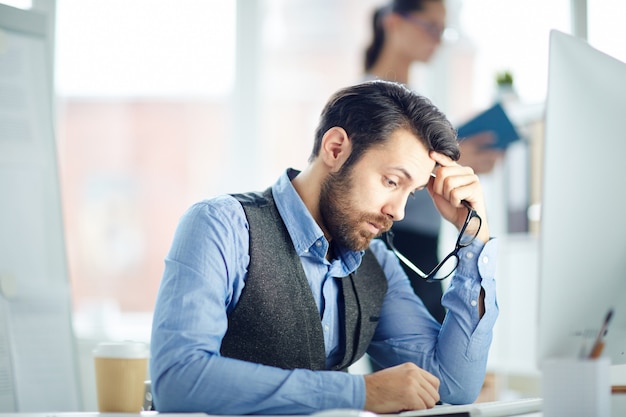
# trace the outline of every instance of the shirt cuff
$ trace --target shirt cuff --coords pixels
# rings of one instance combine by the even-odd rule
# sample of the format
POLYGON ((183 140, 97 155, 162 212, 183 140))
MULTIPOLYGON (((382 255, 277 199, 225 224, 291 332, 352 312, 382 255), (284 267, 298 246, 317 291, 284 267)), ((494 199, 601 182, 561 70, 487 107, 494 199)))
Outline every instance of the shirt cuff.
POLYGON ((486 243, 476 240, 466 248, 462 248, 459 252, 459 264, 455 275, 453 278, 454 286, 458 288, 464 288, 463 295, 459 295, 464 303, 468 303, 474 308, 477 304, 477 298, 479 295, 481 286, 484 290, 484 298, 485 314, 480 320, 484 325, 480 327, 487 330, 493 324, 498 314, 498 310, 496 294, 496 265, 498 242, 496 238, 492 238, 486 243))
POLYGON ((465 277, 476 277, 482 280, 482 282, 495 280, 496 264, 498 243, 496 238, 491 238, 486 244, 476 239, 469 246, 460 249, 458 254, 459 258, 459 263, 456 274, 465 277))

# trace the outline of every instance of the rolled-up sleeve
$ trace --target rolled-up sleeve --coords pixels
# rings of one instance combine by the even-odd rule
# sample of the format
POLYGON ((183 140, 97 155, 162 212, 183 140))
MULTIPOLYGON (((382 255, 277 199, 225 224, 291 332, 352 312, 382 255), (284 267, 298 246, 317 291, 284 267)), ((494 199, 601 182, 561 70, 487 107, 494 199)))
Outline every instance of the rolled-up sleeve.
POLYGON ((479 393, 484 380, 489 349, 492 339, 492 330, 498 314, 495 286, 495 276, 497 249, 497 239, 492 239, 485 244, 476 241, 459 251, 459 265, 442 299, 442 303, 447 310, 447 315, 442 325, 429 315, 421 300, 415 294, 398 261, 393 254, 380 246, 375 251, 388 277, 389 288, 384 304, 375 338, 369 350, 370 355, 383 366, 390 366, 409 361, 432 373, 441 380, 440 395, 443 401, 450 403, 472 403, 479 393), (482 291, 484 291, 485 314, 480 318, 479 303, 482 291))

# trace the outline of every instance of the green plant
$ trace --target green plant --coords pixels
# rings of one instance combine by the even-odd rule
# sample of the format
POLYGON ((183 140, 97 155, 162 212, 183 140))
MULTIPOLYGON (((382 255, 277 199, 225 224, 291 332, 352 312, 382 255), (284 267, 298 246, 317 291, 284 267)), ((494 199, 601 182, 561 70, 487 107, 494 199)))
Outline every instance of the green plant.
POLYGON ((508 85, 510 86, 513 85, 513 77, 512 73, 508 70, 503 70, 505 71, 498 72, 496 75, 496 81, 497 85, 501 86, 508 85))

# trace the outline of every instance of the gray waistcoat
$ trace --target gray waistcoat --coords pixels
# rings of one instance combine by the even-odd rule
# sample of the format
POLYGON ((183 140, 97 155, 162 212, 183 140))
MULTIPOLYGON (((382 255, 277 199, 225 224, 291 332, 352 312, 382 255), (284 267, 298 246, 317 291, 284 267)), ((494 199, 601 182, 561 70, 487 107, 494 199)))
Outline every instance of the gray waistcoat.
MULTIPOLYGON (((222 343, 221 353, 225 356, 287 369, 303 368, 315 370, 326 370, 324 340, 320 317, 300 260, 274 202, 270 188, 263 193, 251 193, 234 195, 242 204, 249 224, 250 246, 250 261, 246 283, 238 303, 228 318, 228 329, 222 343)), ((381 267, 371 251, 367 250, 358 271, 341 280, 341 294, 339 298, 344 300, 341 311, 342 333, 345 349, 343 360, 331 369, 343 370, 363 356, 373 336, 379 317, 380 310, 387 288, 387 282, 381 267)))

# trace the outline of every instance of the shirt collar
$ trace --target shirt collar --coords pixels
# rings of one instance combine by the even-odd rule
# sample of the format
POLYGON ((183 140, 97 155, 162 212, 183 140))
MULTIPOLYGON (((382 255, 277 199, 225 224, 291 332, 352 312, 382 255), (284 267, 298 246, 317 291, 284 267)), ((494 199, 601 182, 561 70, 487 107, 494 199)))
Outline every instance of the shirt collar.
MULTIPOLYGON (((289 168, 281 175, 272 187, 272 193, 278 210, 289 233, 297 253, 301 256, 306 253, 310 252, 324 259, 329 248, 329 243, 320 227, 314 219, 291 182, 301 171, 289 168)), ((337 255, 344 265, 346 275, 352 272, 359 266, 363 253, 362 251, 352 251, 345 248, 339 248, 337 255)))

